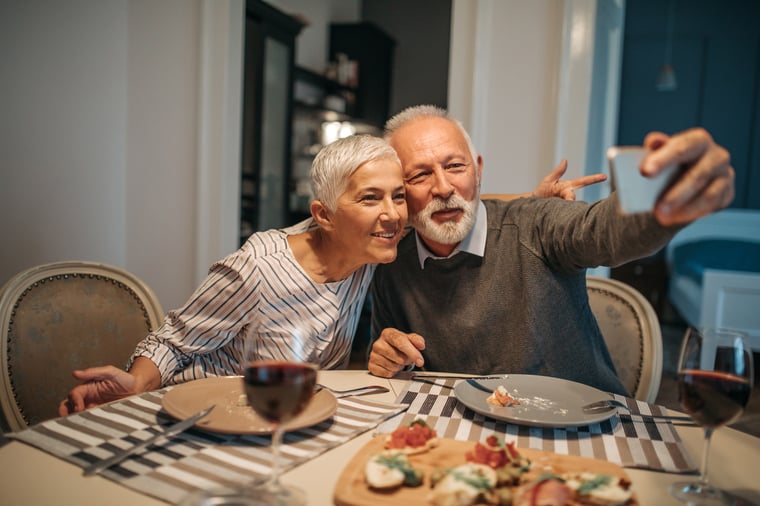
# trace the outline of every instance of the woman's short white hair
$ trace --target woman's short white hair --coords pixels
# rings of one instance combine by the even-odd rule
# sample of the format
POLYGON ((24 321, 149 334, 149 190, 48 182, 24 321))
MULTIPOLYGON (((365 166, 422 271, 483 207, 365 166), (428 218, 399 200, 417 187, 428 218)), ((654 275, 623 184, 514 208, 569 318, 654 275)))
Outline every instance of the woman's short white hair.
POLYGON ((396 153, 384 139, 368 135, 354 135, 333 142, 322 148, 316 156, 312 163, 310 177, 311 189, 315 199, 319 201, 331 211, 335 211, 338 199, 346 189, 350 176, 363 165, 371 161, 382 159, 390 159, 401 165, 396 153))
POLYGON ((409 107, 401 111, 392 117, 385 123, 384 134, 385 139, 389 140, 393 133, 402 126, 411 121, 422 118, 433 117, 438 117, 446 119, 455 124, 460 131, 464 138, 470 151, 473 161, 477 160, 477 153, 474 148, 472 141, 468 133, 460 121, 450 115, 447 110, 437 106, 431 105, 418 105, 409 107))

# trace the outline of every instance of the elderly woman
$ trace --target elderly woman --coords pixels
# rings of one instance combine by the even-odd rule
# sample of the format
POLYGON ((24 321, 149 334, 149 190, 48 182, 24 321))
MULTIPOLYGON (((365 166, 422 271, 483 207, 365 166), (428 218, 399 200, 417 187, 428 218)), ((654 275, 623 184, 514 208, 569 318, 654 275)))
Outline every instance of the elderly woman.
POLYGON ((238 375, 243 371, 246 342, 262 336, 256 358, 282 360, 302 360, 315 357, 322 368, 346 367, 363 302, 376 264, 393 261, 408 218, 401 167, 397 155, 383 139, 367 136, 354 136, 329 144, 316 156, 311 169, 311 184, 315 198, 310 205, 312 218, 288 229, 254 233, 240 249, 211 266, 208 276, 183 307, 168 313, 162 326, 139 343, 125 371, 112 366, 96 367, 74 372, 75 377, 84 382, 73 389, 59 407, 59 414, 63 415, 109 401, 172 384, 210 376, 238 375))

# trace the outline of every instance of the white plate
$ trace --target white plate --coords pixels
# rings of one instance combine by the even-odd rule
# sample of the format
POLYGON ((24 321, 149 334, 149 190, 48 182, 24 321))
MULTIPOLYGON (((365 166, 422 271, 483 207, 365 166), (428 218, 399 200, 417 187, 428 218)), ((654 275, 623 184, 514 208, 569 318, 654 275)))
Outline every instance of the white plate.
POLYGON ((588 403, 611 398, 610 394, 586 385, 567 380, 544 376, 511 374, 502 379, 478 380, 463 380, 455 386, 454 391, 457 399, 470 409, 485 416, 517 424, 542 427, 569 427, 586 425, 606 420, 616 413, 615 408, 603 413, 585 414, 580 407, 588 403), (487 397, 500 385, 504 386, 512 397, 520 401, 520 404, 508 407, 491 406, 486 401, 487 397))
MULTIPOLYGON (((184 419, 212 404, 216 405, 215 410, 195 424, 195 427, 208 431, 231 434, 267 434, 272 432, 272 425, 257 414, 244 401, 242 406, 240 400, 243 393, 242 376, 214 377, 197 380, 181 384, 171 389, 162 399, 162 407, 172 416, 179 419, 184 419)), ((337 401, 334 395, 325 389, 315 394, 306 408, 301 414, 284 424, 287 431, 309 427, 330 418, 337 409, 337 401)))

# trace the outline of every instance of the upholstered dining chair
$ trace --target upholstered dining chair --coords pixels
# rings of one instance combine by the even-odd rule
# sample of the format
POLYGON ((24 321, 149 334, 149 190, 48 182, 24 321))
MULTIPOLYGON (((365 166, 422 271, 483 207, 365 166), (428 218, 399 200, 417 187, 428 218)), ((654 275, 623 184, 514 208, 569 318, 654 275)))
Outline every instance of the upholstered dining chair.
POLYGON ((106 364, 123 366, 137 343, 162 323, 163 311, 153 291, 134 275, 120 268, 100 263, 81 261, 64 261, 37 266, 17 274, 5 284, 0 292, 0 355, 1 375, 0 405, 2 409, 4 430, 16 431, 57 416, 58 404, 77 382, 72 376, 71 370, 106 364))
POLYGON ((616 369, 623 383, 634 398, 652 403, 656 399, 661 381, 663 364, 662 334, 658 318, 652 306, 642 294, 632 287, 618 280, 589 275, 587 279, 587 289, 590 305, 612 357, 616 369))

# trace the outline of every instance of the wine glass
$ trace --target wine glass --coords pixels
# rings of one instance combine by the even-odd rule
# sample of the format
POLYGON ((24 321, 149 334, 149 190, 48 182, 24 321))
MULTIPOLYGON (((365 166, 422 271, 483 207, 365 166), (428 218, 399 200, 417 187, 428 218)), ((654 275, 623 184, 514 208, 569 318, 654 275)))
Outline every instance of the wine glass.
POLYGON ((306 497, 303 491, 295 486, 282 484, 279 479, 280 473, 280 447, 285 430, 284 425, 304 410, 313 396, 317 377, 317 368, 313 363, 300 362, 260 361, 254 360, 246 367, 243 378, 245 392, 250 405, 257 414, 271 422, 273 427, 272 444, 273 459, 271 479, 257 486, 251 487, 251 492, 254 493, 259 504, 274 505, 306 505, 306 497))
POLYGON ((737 420, 742 414, 749 400, 753 381, 753 363, 752 352, 741 332, 726 329, 704 328, 697 329, 692 327, 687 330, 683 341, 679 359, 677 377, 680 405, 704 430, 705 440, 699 480, 695 482, 676 482, 669 487, 671 495, 683 502, 698 504, 727 504, 731 498, 728 494, 710 485, 708 481, 708 460, 712 433, 716 428, 737 420))
POLYGON ((272 469, 270 477, 264 480, 257 480, 242 487, 225 487, 214 489, 196 491, 185 498, 180 504, 184 506, 301 506, 307 504, 306 493, 297 487, 280 483, 280 448, 287 423, 305 410, 314 395, 318 370, 316 349, 309 353, 300 350, 305 357, 302 361, 275 360, 262 358, 258 350, 257 339, 246 342, 243 358, 245 364, 242 377, 242 385, 249 405, 258 415, 272 424, 272 469))

